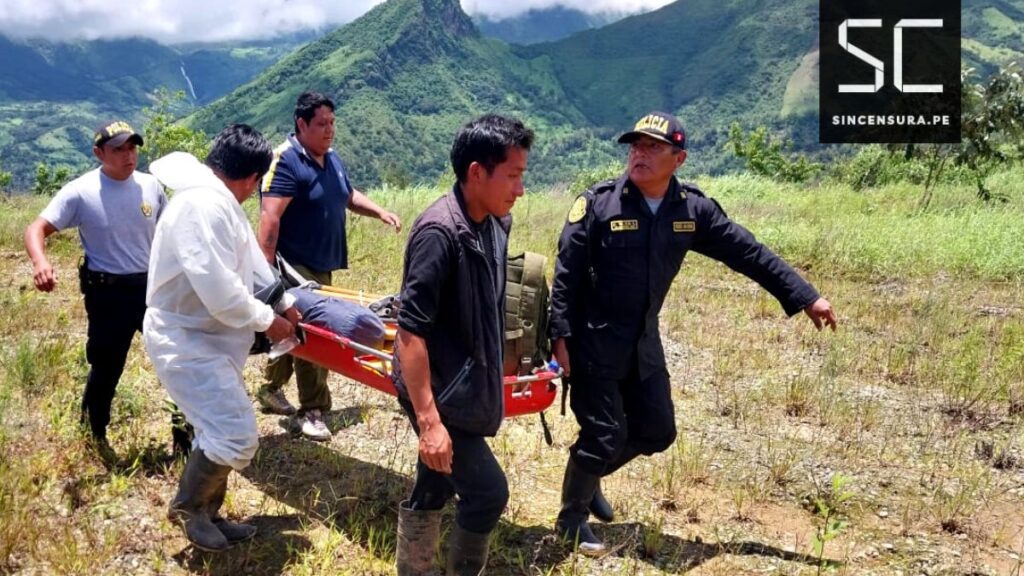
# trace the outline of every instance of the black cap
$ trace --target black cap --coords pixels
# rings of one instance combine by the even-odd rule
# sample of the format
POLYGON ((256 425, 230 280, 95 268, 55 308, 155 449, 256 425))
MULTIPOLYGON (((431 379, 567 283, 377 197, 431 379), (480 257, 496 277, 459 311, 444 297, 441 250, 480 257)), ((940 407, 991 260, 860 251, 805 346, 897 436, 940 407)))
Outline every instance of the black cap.
POLYGON ((115 147, 120 146, 129 140, 134 140, 138 146, 143 146, 143 139, 126 121, 116 120, 104 124, 98 127, 94 135, 94 146, 101 147, 109 143, 115 147))
POLYGON ((681 123, 674 115, 656 111, 648 114, 639 120, 635 125, 632 131, 627 132, 618 138, 618 143, 630 143, 640 136, 648 136, 680 148, 686 149, 686 136, 681 123))

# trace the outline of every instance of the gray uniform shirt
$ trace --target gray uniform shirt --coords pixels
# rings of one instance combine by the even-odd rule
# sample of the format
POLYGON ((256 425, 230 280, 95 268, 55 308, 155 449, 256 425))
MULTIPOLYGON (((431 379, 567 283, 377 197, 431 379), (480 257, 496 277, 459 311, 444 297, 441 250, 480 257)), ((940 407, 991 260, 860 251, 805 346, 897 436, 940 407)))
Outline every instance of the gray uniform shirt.
POLYGON ((115 274, 145 273, 148 269, 150 252, 157 221, 168 201, 159 182, 151 175, 136 171, 125 181, 110 179, 97 168, 66 184, 53 198, 40 216, 59 230, 77 227, 90 270, 115 274))

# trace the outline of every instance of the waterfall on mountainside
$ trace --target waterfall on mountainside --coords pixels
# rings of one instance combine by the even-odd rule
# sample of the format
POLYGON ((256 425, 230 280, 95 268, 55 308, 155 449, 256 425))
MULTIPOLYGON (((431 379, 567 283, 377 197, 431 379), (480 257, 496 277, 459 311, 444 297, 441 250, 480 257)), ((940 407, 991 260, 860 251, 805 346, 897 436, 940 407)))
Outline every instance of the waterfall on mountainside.
POLYGON ((180 70, 185 80, 189 90, 189 93, 193 101, 198 101, 193 84, 191 80, 186 71, 184 63, 180 61, 180 70))

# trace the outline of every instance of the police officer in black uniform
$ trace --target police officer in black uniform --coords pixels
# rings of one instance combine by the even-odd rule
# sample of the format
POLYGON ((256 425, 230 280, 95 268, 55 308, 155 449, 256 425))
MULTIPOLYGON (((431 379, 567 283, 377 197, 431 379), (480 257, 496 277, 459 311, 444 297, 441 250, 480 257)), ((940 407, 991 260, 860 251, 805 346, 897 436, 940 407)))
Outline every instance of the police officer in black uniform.
POLYGON ((578 197, 569 212, 560 240, 551 296, 550 332, 554 355, 571 379, 570 404, 580 426, 579 436, 570 449, 556 529, 564 538, 577 543, 580 553, 598 555, 606 549, 587 524, 589 512, 608 522, 613 513, 600 494, 599 481, 641 454, 650 455, 664 450, 675 441, 676 431, 669 379, 659 332, 658 313, 687 252, 691 250, 720 261, 757 282, 779 300, 788 316, 804 310, 819 330, 827 323, 834 331, 837 322, 831 305, 784 261, 760 243, 747 230, 730 220, 716 201, 708 198, 695 186, 680 183, 673 174, 686 160, 686 136, 678 119, 666 113, 651 112, 617 140, 630 145, 627 172, 618 179, 598 183, 578 197))

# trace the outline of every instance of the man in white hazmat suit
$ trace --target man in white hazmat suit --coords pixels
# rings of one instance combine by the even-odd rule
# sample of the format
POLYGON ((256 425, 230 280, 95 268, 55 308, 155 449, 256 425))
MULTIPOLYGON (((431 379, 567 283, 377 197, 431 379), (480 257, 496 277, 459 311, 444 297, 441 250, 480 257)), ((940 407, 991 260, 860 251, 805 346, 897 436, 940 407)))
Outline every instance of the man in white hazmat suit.
POLYGON ((187 153, 173 153, 150 164, 153 176, 175 193, 156 229, 148 275, 147 310, 144 321, 144 343, 161 382, 195 429, 195 440, 179 484, 178 493, 170 504, 169 518, 182 523, 188 540, 198 548, 216 552, 255 535, 255 526, 228 522, 217 514, 225 496, 228 474, 248 466, 258 447, 258 434, 254 412, 243 383, 243 367, 256 331, 264 331, 272 342, 291 337, 299 317, 288 296, 277 305, 277 312, 254 296, 254 292, 276 280, 263 256, 241 205, 252 194, 272 161, 272 149, 262 135, 247 125, 232 125, 221 132, 214 141, 205 165, 187 153))

